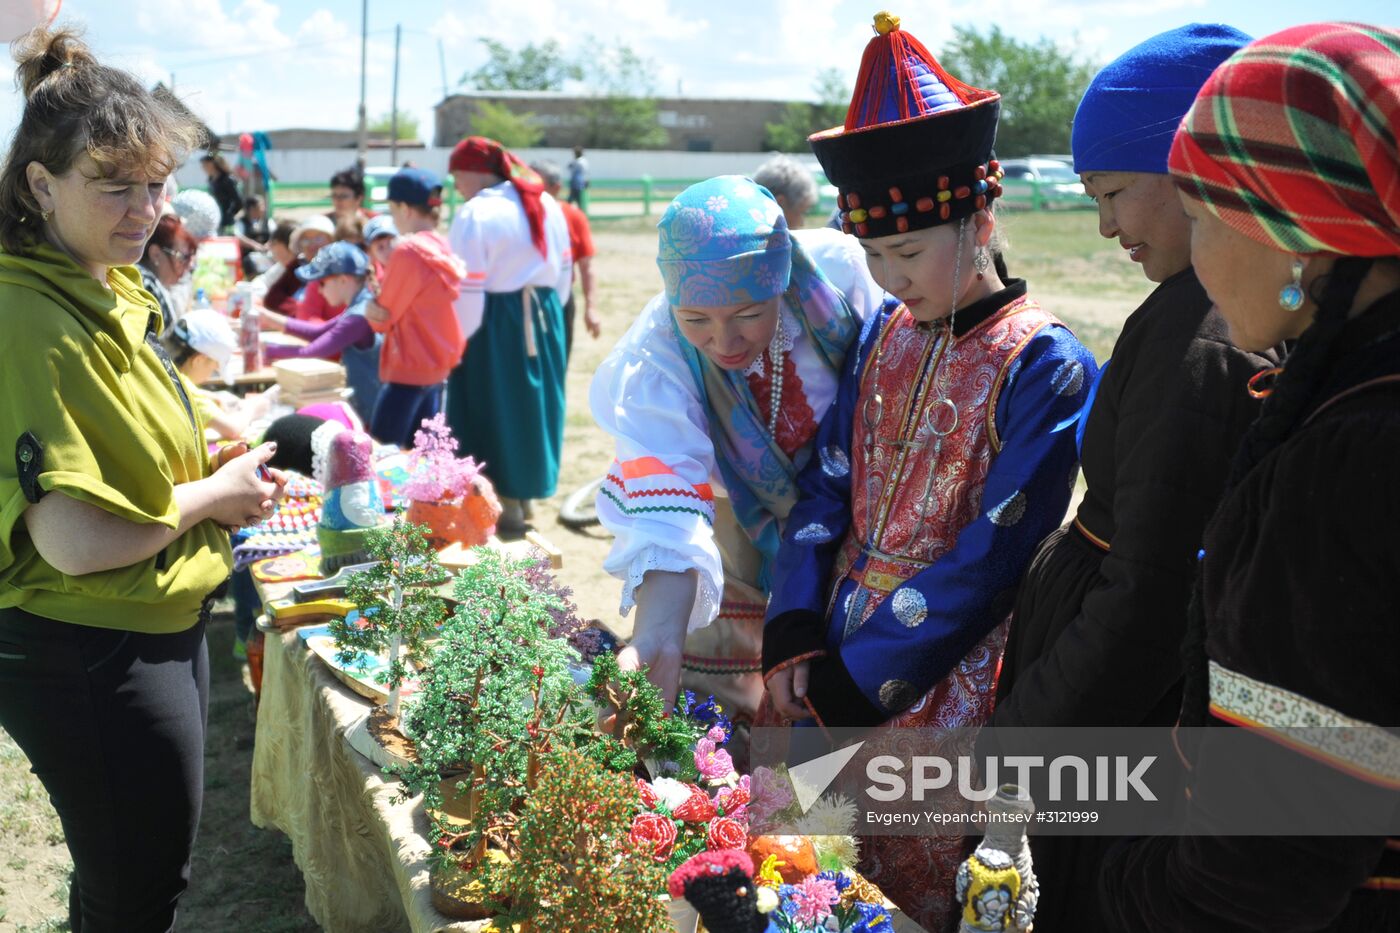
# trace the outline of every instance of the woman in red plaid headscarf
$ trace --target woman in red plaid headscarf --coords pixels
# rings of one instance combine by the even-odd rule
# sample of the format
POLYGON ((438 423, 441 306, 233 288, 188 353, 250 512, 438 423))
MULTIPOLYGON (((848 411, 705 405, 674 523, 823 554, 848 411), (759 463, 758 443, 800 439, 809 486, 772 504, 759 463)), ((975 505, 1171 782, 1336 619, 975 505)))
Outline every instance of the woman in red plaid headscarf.
POLYGON ((1185 836, 1152 838, 1116 849, 1104 863, 1105 900, 1113 928, 1128 930, 1400 930, 1400 924, 1400 756, 1400 545, 1400 499, 1394 488, 1400 457, 1400 161, 1395 130, 1400 123, 1400 30, 1331 22, 1292 28, 1252 43, 1223 64, 1203 88, 1177 134, 1169 163, 1193 226, 1192 259, 1200 280, 1229 323, 1232 342, 1249 350, 1297 340, 1273 386, 1255 385, 1267 401, 1238 453, 1229 487, 1205 535, 1185 654, 1187 677, 1182 726, 1233 726, 1181 735, 1192 770, 1185 836))

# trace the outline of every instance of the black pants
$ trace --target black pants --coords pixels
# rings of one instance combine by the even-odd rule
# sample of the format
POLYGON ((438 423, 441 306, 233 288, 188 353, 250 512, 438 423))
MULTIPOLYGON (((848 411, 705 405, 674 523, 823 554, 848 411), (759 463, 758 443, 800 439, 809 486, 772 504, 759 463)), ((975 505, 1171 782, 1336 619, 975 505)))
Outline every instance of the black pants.
POLYGON ((201 810, 209 664, 204 638, 208 604, 196 625, 181 634, 153 635, 75 625, 41 618, 16 609, 0 609, 0 723, 28 757, 60 817, 75 869, 70 906, 71 929, 85 933, 173 931, 177 901, 188 885, 191 852, 201 810))

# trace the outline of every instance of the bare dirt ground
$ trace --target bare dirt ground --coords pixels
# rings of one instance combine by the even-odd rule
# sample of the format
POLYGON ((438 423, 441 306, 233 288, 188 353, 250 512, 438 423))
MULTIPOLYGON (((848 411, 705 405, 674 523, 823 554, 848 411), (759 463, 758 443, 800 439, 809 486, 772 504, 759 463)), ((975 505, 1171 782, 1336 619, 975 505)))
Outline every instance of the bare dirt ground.
MULTIPOLYGON (((253 739, 252 705, 241 666, 231 659, 232 623, 228 613, 217 615, 210 628, 211 688, 205 806, 195 853, 190 890, 182 901, 181 930, 273 933, 316 930, 302 903, 303 885, 284 836, 252 827, 248 819, 248 779, 253 739)), ((566 494, 601 475, 614 456, 609 438, 592 423, 587 404, 588 383, 595 368, 661 284, 656 267, 654 221, 628 220, 607 221, 595 228, 597 299, 604 335, 595 341, 579 326, 569 370, 565 452, 557 496, 536 506, 535 525, 565 553, 561 579, 573 589, 583 617, 600 619, 625 637, 631 626, 617 615, 619 583, 599 570, 610 540, 600 527, 577 533, 557 523, 558 505, 566 494)), ((1051 214, 1007 214, 1002 219, 1011 239, 1007 257, 1013 274, 1030 279, 1032 295, 1065 320, 1101 361, 1106 359, 1123 320, 1151 288, 1115 243, 1098 238, 1092 212, 1077 211, 1051 214)), ((58 820, 20 750, 0 730, 0 933, 67 930, 66 910, 70 864, 58 820)))

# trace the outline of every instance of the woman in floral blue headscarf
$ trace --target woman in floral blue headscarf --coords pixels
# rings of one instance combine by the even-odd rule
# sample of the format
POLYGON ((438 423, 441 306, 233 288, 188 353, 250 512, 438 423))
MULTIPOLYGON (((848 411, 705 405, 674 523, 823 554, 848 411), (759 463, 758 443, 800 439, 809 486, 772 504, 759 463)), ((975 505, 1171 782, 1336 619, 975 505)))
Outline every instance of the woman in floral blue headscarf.
POLYGON ((866 271, 864 256, 855 239, 827 228, 789 233, 781 209, 767 190, 740 176, 722 176, 690 187, 673 201, 659 223, 658 265, 665 285, 599 369, 590 390, 595 420, 616 439, 617 455, 598 498, 599 517, 616 538, 604 568, 623 581, 621 612, 637 607, 631 646, 620 659, 624 668, 648 665, 652 679, 670 696, 682 685, 702 696, 713 694, 740 720, 753 713, 762 694, 760 653, 769 564, 776 553, 782 524, 796 499, 795 476, 810 457, 818 422, 833 400, 844 355, 884 296, 866 271))

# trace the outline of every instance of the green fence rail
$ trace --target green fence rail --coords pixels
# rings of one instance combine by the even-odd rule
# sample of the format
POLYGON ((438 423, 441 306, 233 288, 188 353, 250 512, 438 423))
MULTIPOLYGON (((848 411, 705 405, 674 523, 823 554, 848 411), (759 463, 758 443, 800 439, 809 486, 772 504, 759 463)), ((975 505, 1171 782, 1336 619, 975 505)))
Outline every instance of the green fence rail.
MULTIPOLYGON (((295 211, 308 210, 329 211, 332 206, 329 186, 324 183, 293 183, 271 182, 266 195, 268 212, 273 215, 278 211, 295 211)), ((444 191, 444 217, 450 217, 455 210, 459 197, 455 189, 449 184, 444 191)), ((375 199, 367 195, 362 204, 368 209, 383 212, 388 210, 388 199, 375 199)))
MULTIPOLYGON (((593 222, 652 216, 661 212, 674 197, 691 185, 703 180, 698 178, 683 179, 643 177, 628 179, 594 179, 584 194, 582 208, 593 222)), ((1007 179, 1002 182, 1004 194, 1000 200, 1005 207, 1037 210, 1070 209, 1091 209, 1094 205, 1078 185, 1063 182, 1055 183, 1023 179, 1007 179)), ((313 209, 330 210, 332 203, 326 183, 289 183, 273 182, 267 194, 269 212, 313 209)), ((830 185, 819 185, 821 195, 812 215, 828 216, 835 207, 835 192, 830 185)), ((443 217, 452 217, 460 198, 450 183, 445 186, 443 217)), ((366 196, 365 206, 373 210, 387 211, 387 201, 366 196)))

